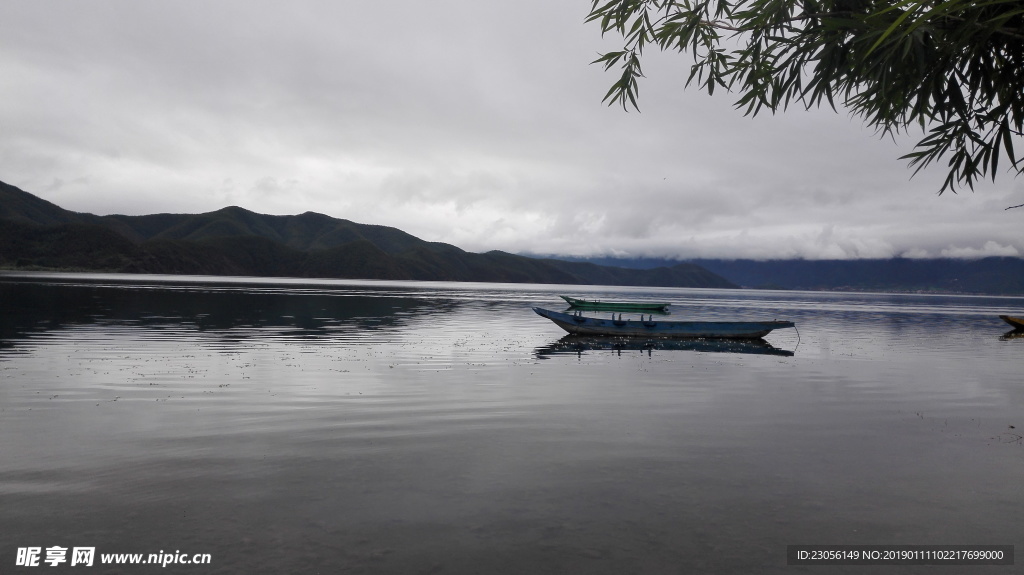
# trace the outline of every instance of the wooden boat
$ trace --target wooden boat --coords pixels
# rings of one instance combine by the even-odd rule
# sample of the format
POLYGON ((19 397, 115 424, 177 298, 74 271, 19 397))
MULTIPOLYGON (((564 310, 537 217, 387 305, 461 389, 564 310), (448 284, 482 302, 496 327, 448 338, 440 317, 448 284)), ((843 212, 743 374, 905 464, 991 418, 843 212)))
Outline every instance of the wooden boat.
POLYGON ((589 300, 573 298, 568 296, 560 295, 570 306, 581 309, 599 310, 630 311, 664 311, 669 305, 668 303, 654 302, 606 302, 594 300, 589 300))
POLYGON ((550 320, 570 334, 587 335, 659 337, 668 338, 712 338, 735 339, 755 339, 763 337, 775 329, 795 327, 794 322, 784 321, 721 322, 715 321, 674 321, 647 319, 621 319, 621 313, 616 319, 613 313, 611 318, 605 319, 584 316, 578 313, 572 314, 551 311, 540 308, 533 308, 536 313, 550 320))
POLYGON ((1005 315, 998 316, 1017 330, 1024 330, 1024 318, 1005 315))

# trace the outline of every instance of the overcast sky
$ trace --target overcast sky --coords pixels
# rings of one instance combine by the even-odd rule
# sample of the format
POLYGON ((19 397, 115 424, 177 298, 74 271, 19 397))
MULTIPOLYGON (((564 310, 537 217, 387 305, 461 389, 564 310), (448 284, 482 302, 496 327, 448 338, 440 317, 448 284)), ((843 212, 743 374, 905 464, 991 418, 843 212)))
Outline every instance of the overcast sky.
POLYGON ((1024 255, 1024 209, 1004 210, 1024 202, 1024 180, 1005 173, 975 189, 936 196, 945 174, 942 164, 916 176, 898 157, 911 151, 919 133, 895 141, 878 137, 857 118, 827 110, 797 110, 750 119, 733 109, 734 96, 682 89, 691 62, 683 55, 647 53, 638 114, 600 103, 615 77, 590 61, 621 43, 585 21, 589 0, 493 2, 478 0, 305 1, 7 0, 0 6, 0 179, 68 209, 99 214, 200 213, 234 205, 269 215, 317 212, 362 223, 394 226, 427 240, 447 242, 476 253, 496 249, 517 253, 672 257, 835 258, 1024 255))

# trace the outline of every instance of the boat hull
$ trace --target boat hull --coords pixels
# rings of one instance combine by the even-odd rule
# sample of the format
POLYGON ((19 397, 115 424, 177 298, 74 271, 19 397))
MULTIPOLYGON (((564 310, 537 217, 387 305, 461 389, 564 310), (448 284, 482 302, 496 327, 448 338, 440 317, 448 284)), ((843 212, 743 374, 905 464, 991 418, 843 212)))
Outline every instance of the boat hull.
POLYGON ((1005 315, 998 316, 1017 330, 1024 330, 1024 318, 1016 317, 1005 315))
POLYGON ((795 327, 794 322, 782 321, 739 322, 665 321, 624 320, 596 318, 556 312, 539 308, 533 308, 536 313, 550 320, 570 334, 583 335, 677 338, 703 338, 754 339, 761 338, 776 329, 795 327))
POLYGON ((618 311, 643 311, 660 312, 665 310, 669 305, 668 303, 656 302, 605 302, 573 298, 568 296, 560 295, 559 297, 566 301, 571 306, 580 309, 618 311))

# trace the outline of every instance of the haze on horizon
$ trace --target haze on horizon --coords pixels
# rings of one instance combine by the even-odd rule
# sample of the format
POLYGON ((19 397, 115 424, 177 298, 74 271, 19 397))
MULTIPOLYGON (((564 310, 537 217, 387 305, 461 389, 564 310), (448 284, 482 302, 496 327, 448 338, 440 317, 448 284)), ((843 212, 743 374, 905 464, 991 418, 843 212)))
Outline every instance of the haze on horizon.
POLYGON ((1004 172, 975 189, 936 196, 945 173, 941 164, 914 176, 900 156, 911 151, 919 133, 884 140, 844 112, 795 110, 752 119, 733 109, 733 96, 682 89, 691 63, 679 54, 649 54, 640 91, 641 113, 606 107, 600 100, 615 78, 590 62, 617 43, 584 22, 589 1, 490 3, 448 0, 375 3, 218 1, 201 5, 137 0, 78 2, 39 0, 0 5, 0 127, 0 179, 67 209, 98 214, 199 213, 235 205, 260 213, 291 214, 313 211, 358 222, 396 227, 426 240, 446 242, 467 250, 581 256, 768 258, 843 258, 1023 256, 1023 209, 1004 209, 1024 202, 1024 181, 1004 172))

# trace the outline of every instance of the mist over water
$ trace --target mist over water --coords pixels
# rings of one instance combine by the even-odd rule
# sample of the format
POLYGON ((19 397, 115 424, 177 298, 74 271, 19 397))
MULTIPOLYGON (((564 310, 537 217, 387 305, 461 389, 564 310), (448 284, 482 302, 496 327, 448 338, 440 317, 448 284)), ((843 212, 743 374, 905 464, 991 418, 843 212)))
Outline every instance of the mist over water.
MULTIPOLYGON (((802 573, 818 569, 785 565, 789 544, 1023 544, 1018 523, 1024 511, 1024 381, 1019 377, 1024 339, 1007 338, 998 314, 1024 315, 1023 298, 601 287, 89 275, 0 275, 0 573, 14 569, 18 547, 95 546, 98 553, 210 553, 210 566, 168 565, 172 573, 306 572, 385 573, 802 573), (756 345, 697 342, 651 345, 572 339, 530 308, 563 309, 558 293, 595 298, 670 301, 672 319, 792 319, 799 330, 778 330, 756 345)), ((958 573, 1005 573, 1013 567, 956 567, 958 573)), ((154 566, 106 566, 96 571, 135 573, 154 566)), ((934 566, 889 568, 904 573, 933 572, 934 566)), ((865 568, 834 566, 831 573, 863 573, 865 568)), ((66 564, 46 572, 81 571, 66 564)))

